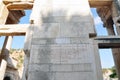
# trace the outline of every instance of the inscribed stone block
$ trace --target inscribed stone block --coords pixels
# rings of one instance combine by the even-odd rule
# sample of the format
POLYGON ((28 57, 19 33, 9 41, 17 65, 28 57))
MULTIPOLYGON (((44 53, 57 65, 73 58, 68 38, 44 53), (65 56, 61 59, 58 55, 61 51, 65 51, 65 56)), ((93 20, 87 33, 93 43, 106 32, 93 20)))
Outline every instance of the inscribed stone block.
POLYGON ((38 38, 56 38, 60 33, 60 27, 59 23, 45 23, 41 25, 42 26, 36 27, 34 29, 34 34, 37 34, 33 36, 33 38, 37 37, 38 38), (39 34, 38 35, 38 33, 39 33, 39 34))
POLYGON ((71 63, 75 64, 73 63, 81 63, 85 62, 83 63, 91 62, 90 58, 92 57, 89 57, 89 53, 91 55, 90 53, 92 53, 92 48, 90 52, 88 50, 88 46, 87 48, 86 44, 81 44, 78 46, 77 47, 77 43, 75 47, 75 45, 72 46, 72 45, 67 46, 69 45, 64 46, 66 45, 61 45, 61 63, 67 64, 71 63))
MULTIPOLYGON (((31 52, 30 65, 31 65, 36 68, 35 69, 29 73, 28 78, 29 76, 28 80, 97 80, 96 74, 98 77, 99 75, 95 73, 98 73, 103 74, 98 70, 97 70, 96 66, 101 65, 95 62, 98 61, 96 62, 100 61, 95 57, 95 53, 92 41, 93 40, 89 38, 90 32, 94 33, 93 26, 93 22, 90 20, 94 20, 93 19, 90 13, 90 9, 89 5, 88 0, 35 0, 36 4, 34 5, 37 7, 33 7, 33 9, 37 14, 34 19, 37 24, 40 24, 34 28, 34 33, 32 37, 33 39, 32 43, 31 52), (33 63, 37 65, 33 66, 33 63), (41 67, 37 67, 40 66, 41 64, 41 67)), ((100 80, 102 78, 102 74, 101 76, 100 80)))
POLYGON ((37 64, 44 63, 60 63, 60 56, 61 50, 59 46, 53 46, 46 45, 42 46, 36 46, 37 48, 36 50, 34 45, 34 48, 30 51, 32 52, 31 57, 31 63, 39 63, 37 64))
POLYGON ((93 72, 70 72, 72 73, 66 72, 62 72, 64 73, 56 73, 55 79, 58 80, 94 80, 92 73, 93 72))
POLYGON ((88 37, 88 31, 87 33, 85 29, 87 28, 82 26, 84 26, 84 24, 78 23, 62 23, 60 24, 61 28, 60 26, 61 37, 82 37, 84 34, 84 37, 88 37))
POLYGON ((93 70, 91 64, 92 63, 83 63, 79 64, 75 64, 71 66, 73 66, 73 71, 88 72, 94 71, 93 70))
POLYGON ((42 71, 39 71, 35 72, 37 71, 33 71, 29 73, 29 77, 28 80, 55 80, 55 75, 54 77, 55 73, 51 73, 42 71))
POLYGON ((38 72, 36 71, 42 71, 46 72, 50 71, 49 68, 50 67, 49 64, 32 64, 30 65, 29 66, 29 70, 30 72, 34 71, 38 72))
POLYGON ((59 64, 53 64, 52 66, 51 64, 50 70, 54 72, 65 72, 72 71, 72 65, 59 64))
MULTIPOLYGON (((45 23, 66 23, 64 22, 69 23, 75 23, 73 22, 77 23, 81 23, 81 24, 85 23, 89 23, 90 21, 90 20, 94 19, 88 16, 84 17, 80 15, 77 16, 73 16, 69 18, 68 18, 64 16, 59 16, 53 17, 55 16, 50 16, 42 17, 42 22, 45 23)), ((90 27, 92 26, 89 26, 94 24, 92 23, 88 26, 90 27)), ((92 27, 92 29, 93 29, 93 28, 92 27)))

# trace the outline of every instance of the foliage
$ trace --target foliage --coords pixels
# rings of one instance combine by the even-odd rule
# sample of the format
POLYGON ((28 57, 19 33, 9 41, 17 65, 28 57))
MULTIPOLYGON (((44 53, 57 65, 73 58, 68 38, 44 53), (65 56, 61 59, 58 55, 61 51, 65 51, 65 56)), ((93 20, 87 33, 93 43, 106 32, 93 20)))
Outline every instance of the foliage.
POLYGON ((111 69, 112 73, 110 76, 110 78, 118 78, 115 67, 114 65, 111 69))

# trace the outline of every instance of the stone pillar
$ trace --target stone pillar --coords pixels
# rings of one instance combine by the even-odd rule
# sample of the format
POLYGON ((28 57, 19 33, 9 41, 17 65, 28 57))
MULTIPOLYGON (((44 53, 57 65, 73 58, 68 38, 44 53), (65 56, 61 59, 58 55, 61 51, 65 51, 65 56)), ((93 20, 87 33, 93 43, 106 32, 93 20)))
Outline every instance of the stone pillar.
POLYGON ((30 60, 28 70, 28 80, 99 80, 97 79, 102 80, 102 76, 100 63, 100 59, 95 57, 99 57, 94 49, 94 48, 98 50, 94 45, 93 40, 89 38, 90 33, 95 33, 94 28, 93 17, 91 16, 90 7, 88 1, 89 0, 35 0, 33 10, 31 17, 32 20, 34 24, 33 28, 33 34, 31 39, 30 54, 30 60))
MULTIPOLYGON (((9 12, 6 6, 3 2, 3 0, 1 0, 0 3, 0 24, 4 25, 6 22, 9 12)), ((4 50, 6 47, 8 39, 8 37, 6 37, 5 40, 1 54, 2 56, 4 54, 4 50)), ((9 46, 10 41, 8 44, 9 46)), ((1 63, 2 58, 0 61, 1 63)), ((7 45, 7 47, 8 47, 8 46, 7 45)))
MULTIPOLYGON (((119 80, 120 80, 120 48, 115 48, 117 49, 112 49, 113 56, 114 60, 117 73, 119 80)), ((116 7, 114 2, 113 1, 112 8, 112 15, 113 21, 116 27, 117 33, 117 35, 120 35, 120 25, 119 27, 120 23, 118 21, 119 17, 117 8, 116 7)), ((114 29, 113 28, 113 24, 112 24, 108 26, 107 31, 108 29, 108 34, 111 35, 115 35, 114 29)))
POLYGON ((6 6, 3 2, 3 0, 0 0, 0 24, 5 24, 8 16, 9 12, 6 6))
POLYGON ((118 11, 116 7, 114 2, 113 1, 112 8, 112 18, 115 25, 116 26, 117 34, 120 35, 120 14, 119 16, 118 11))
POLYGON ((7 63, 4 59, 1 61, 0 70, 0 80, 3 80, 4 79, 4 75, 6 70, 7 64, 7 63))
POLYGON ((12 69, 17 69, 17 61, 12 58, 9 54, 11 54, 9 52, 11 48, 13 37, 14 36, 6 36, 5 39, 1 53, 0 58, 1 60, 4 59, 7 61, 7 66, 11 68, 12 69))
POLYGON ((120 48, 114 48, 116 49, 112 49, 113 56, 115 64, 116 70, 119 80, 120 80, 120 48))
POLYGON ((22 78, 22 80, 28 80, 28 73, 29 75, 28 71, 29 67, 30 55, 31 44, 31 40, 33 35, 32 36, 34 28, 33 24, 31 24, 28 29, 26 34, 24 48, 25 55, 24 60, 24 68, 22 78))
POLYGON ((115 35, 114 29, 113 25, 109 25, 109 27, 106 27, 107 31, 109 35, 115 35))
MULTIPOLYGON (((120 48, 116 48, 112 49, 112 52, 115 65, 117 74, 119 79, 120 79, 120 48)), ((111 35, 115 35, 114 30, 112 24, 111 27, 110 25, 108 29, 107 27, 108 34, 111 35)))
POLYGON ((7 60, 9 56, 9 52, 11 48, 12 41, 13 37, 11 36, 6 36, 5 39, 1 53, 1 58, 2 58, 6 60, 7 60))
POLYGON ((97 79, 102 80, 103 80, 102 69, 101 65, 99 64, 101 64, 99 52, 98 43, 96 41, 92 41, 95 43, 93 43, 94 49, 94 54, 96 66, 93 67, 97 69, 96 71, 95 71, 97 75, 96 74, 97 79))
MULTIPOLYGON (((117 74, 119 79, 120 79, 120 54, 119 50, 120 52, 120 48, 115 48, 111 50, 113 51, 112 52, 115 65, 117 74)), ((106 27, 107 30, 109 35, 115 35, 114 29, 113 26, 113 22, 111 25, 109 22, 106 24, 110 24, 106 27)), ((112 19, 111 18, 111 20, 112 20, 112 19)), ((110 22, 111 22, 111 21, 110 20, 110 22)))
MULTIPOLYGON (((116 7, 116 5, 113 0, 112 6, 109 8, 110 7, 106 8, 100 8, 98 9, 98 13, 104 23, 104 25, 107 29, 109 35, 115 35, 113 24, 115 24, 117 30, 117 34, 120 34, 120 29, 119 18, 118 11, 116 7), (111 11, 110 9, 111 7, 111 11), (108 12, 105 12, 106 11, 108 12)), ((120 69, 119 71, 120 67, 120 55, 119 48, 115 48, 113 49, 112 50, 113 56, 116 68, 118 76, 120 76, 120 69)))
MULTIPOLYGON (((8 16, 9 12, 7 8, 3 2, 3 0, 0 0, 0 24, 5 24, 8 16)), ((3 80, 6 69, 7 65, 7 62, 3 59, 1 55, 4 54, 2 52, 3 52, 3 48, 2 50, 1 54, 0 55, 0 66, 1 64, 0 71, 0 80, 3 80)), ((5 43, 4 42, 4 44, 5 44, 5 43)))

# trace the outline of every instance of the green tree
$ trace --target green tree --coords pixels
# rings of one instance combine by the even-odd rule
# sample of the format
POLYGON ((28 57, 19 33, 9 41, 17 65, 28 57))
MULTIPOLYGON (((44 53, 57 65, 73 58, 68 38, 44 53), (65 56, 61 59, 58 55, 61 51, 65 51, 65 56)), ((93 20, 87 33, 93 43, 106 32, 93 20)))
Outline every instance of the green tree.
POLYGON ((115 67, 114 65, 111 69, 112 73, 110 76, 110 78, 118 78, 115 67))

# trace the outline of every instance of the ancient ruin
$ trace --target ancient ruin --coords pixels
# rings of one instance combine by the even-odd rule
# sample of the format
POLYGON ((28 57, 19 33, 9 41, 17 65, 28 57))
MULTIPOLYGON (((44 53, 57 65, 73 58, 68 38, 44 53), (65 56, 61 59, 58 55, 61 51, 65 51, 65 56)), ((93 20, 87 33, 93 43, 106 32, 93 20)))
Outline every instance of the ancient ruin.
POLYGON ((0 69, 0 80, 21 80, 19 76, 19 74, 16 67, 16 61, 9 56, 9 51, 10 49, 13 36, 17 36, 24 35, 25 37, 24 54, 25 52, 24 67, 24 68, 22 76, 22 80, 103 80, 100 59, 98 49, 101 48, 112 48, 113 55, 116 68, 119 79, 120 80, 120 35, 119 37, 120 31, 120 15, 119 0, 1 0, 0 3, 0 36, 6 36, 2 50, 0 56, 0 60, 1 64, 0 69), (105 27, 106 27, 108 32, 109 36, 97 36, 95 29, 93 18, 90 8, 97 8, 97 11, 103 22, 105 27), (20 18, 24 16, 25 14, 24 10, 28 10, 26 9, 31 9, 32 11, 29 24, 18 24, 20 18), (117 30, 117 36, 115 33, 113 25, 114 25, 117 30))

